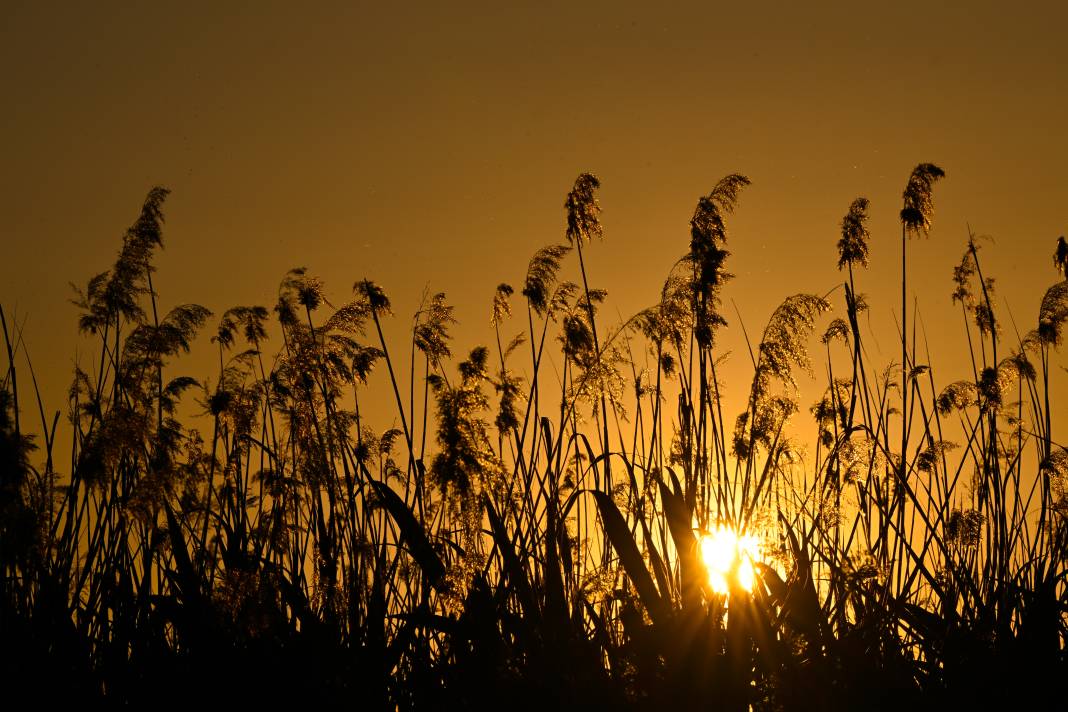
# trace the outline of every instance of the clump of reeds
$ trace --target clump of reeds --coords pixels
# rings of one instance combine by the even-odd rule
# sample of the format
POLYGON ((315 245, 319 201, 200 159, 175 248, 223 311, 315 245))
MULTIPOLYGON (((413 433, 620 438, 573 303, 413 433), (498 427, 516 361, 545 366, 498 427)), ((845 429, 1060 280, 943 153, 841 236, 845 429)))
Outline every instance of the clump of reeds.
MULTIPOLYGON (((323 283, 300 268, 283 276, 274 310, 246 305, 226 310, 210 330, 219 368, 206 379, 174 374, 176 363, 214 316, 201 306, 181 305, 164 312, 152 283, 154 252, 162 246, 164 189, 151 190, 113 265, 78 293, 79 327, 98 347, 77 369, 70 393, 70 470, 61 474, 55 419, 28 435, 19 338, 2 318, 8 366, 0 383, 0 631, 6 682, 25 690, 60 675, 72 696, 146 705, 167 689, 186 701, 353 702, 388 708, 718 705, 735 709, 844 709, 1038 699, 1065 673, 1068 537, 1068 452, 1054 440, 1050 378, 1068 315, 1068 280, 1049 287, 1030 333, 1006 344, 973 235, 953 276, 972 361, 946 379, 922 363, 906 329, 905 238, 928 233, 938 166, 920 163, 908 179, 902 212, 901 364, 875 363, 865 347, 856 269, 869 266, 868 199, 854 200, 841 223, 838 268, 846 270, 844 317, 828 318, 829 298, 805 293, 788 297, 769 319, 753 357, 753 383, 741 414, 726 416, 717 373, 721 297, 729 279, 726 223, 749 179, 729 174, 696 202, 688 248, 671 270, 657 302, 624 324, 607 328, 599 309, 608 295, 589 283, 588 248, 604 234, 595 176, 581 174, 565 199, 565 243, 536 251, 518 293, 504 282, 492 294, 493 351, 479 345, 452 369, 454 311, 442 293, 424 298, 405 346, 387 343, 382 324, 393 312, 383 288, 361 278, 347 304, 331 306, 323 283), (705 535, 725 529, 761 538, 752 587, 714 587, 701 554, 705 535), (814 459, 801 458, 797 371, 810 371, 813 333, 822 333, 824 394, 809 411, 815 419, 814 459), (387 379, 398 426, 378 430, 364 416, 371 378, 387 379), (203 415, 180 421, 179 403, 193 395, 203 415)), ((1053 263, 1068 278, 1068 247, 1059 239, 1053 263)))

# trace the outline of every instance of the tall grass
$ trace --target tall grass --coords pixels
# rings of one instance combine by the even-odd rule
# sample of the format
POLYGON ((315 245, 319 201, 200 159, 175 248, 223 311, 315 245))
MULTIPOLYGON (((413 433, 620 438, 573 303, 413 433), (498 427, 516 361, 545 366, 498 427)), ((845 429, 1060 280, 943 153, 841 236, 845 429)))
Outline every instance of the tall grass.
MULTIPOLYGON (((387 343, 383 322, 393 311, 380 286, 359 279, 347 305, 329 306, 320 281, 298 268, 283 277, 275 307, 237 306, 218 317, 191 303, 163 312, 152 282, 154 253, 162 244, 164 189, 151 190, 111 269, 92 278, 76 298, 80 329, 97 343, 94 357, 78 366, 69 397, 70 459, 59 463, 55 419, 30 429, 19 333, 1 316, 8 365, 0 389, 0 619, 5 683, 11 691, 126 703, 317 702, 403 708, 718 705, 731 709, 831 709, 1031 701, 1055 689, 1065 670, 1068 451, 1054 441, 1050 380, 1068 311, 1068 280, 1049 287, 1032 331, 1006 342, 973 235, 953 278, 971 354, 967 377, 941 386, 906 322, 905 238, 926 232, 932 218, 931 187, 942 169, 921 163, 907 181, 902 216, 901 364, 873 363, 861 327, 860 269, 868 266, 867 198, 854 200, 842 221, 838 267, 845 270, 843 318, 830 319, 828 295, 791 295, 773 312, 752 352, 752 384, 743 411, 731 417, 721 396, 721 296, 728 281, 727 221, 749 180, 729 174, 696 203, 688 249, 669 272, 658 303, 611 327, 599 313, 607 294, 589 283, 592 238, 602 236, 595 176, 583 173, 567 196, 565 239, 535 252, 519 291, 501 283, 492 299, 493 350, 478 346, 452 366, 453 311, 442 294, 425 297, 405 348, 387 343), (753 589, 714 590, 700 554, 700 536, 723 526, 759 536, 764 550, 753 589), (174 362, 206 327, 218 356, 218 371, 202 381, 174 373, 174 362), (808 349, 822 331, 824 394, 801 419, 796 373, 814 367, 808 349), (378 431, 365 415, 370 378, 386 381, 399 428, 378 431), (815 424, 810 458, 800 457, 798 432, 815 424), (198 405, 200 418, 179 420, 181 399, 198 405)), ((1068 276, 1063 237, 1053 261, 1068 276)))

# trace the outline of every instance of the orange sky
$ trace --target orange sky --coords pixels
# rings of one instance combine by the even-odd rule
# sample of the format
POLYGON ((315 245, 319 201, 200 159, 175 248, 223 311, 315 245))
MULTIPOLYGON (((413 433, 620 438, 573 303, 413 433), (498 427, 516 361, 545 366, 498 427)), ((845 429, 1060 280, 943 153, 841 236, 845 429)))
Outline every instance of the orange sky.
MULTIPOLYGON (((1056 237, 1068 231, 1068 57, 1063 44, 1068 8, 1064 2, 856 3, 688 3, 661 10, 639 3, 321 3, 313 9, 292 3, 48 3, 7 1, 0 10, 0 65, 3 71, 0 302, 24 327, 49 410, 61 409, 78 340, 69 287, 110 266, 122 236, 152 184, 172 188, 157 283, 165 305, 196 301, 219 313, 236 304, 274 304, 278 281, 289 267, 303 265, 325 280, 336 303, 365 275, 386 287, 404 327, 425 286, 447 293, 459 319, 456 351, 489 341, 488 306, 497 282, 521 283, 530 254, 546 243, 563 241, 563 198, 579 171, 600 176, 605 240, 588 251, 591 281, 610 290, 608 313, 627 316, 654 300, 672 262, 686 251, 693 203, 724 174, 741 171, 753 179, 729 225, 732 281, 725 292, 735 375, 727 395, 745 392, 749 377, 732 298, 755 339, 775 305, 795 291, 824 293, 840 282, 835 249, 840 218, 858 194, 872 199, 872 268, 859 277, 886 364, 895 357, 892 311, 899 302, 899 197, 912 166, 924 160, 942 165, 949 177, 935 187, 936 216, 930 241, 910 244, 912 288, 947 365, 963 354, 959 312, 949 301, 951 272, 965 247, 966 225, 997 240, 982 253, 1022 331, 1033 327, 1041 294, 1057 279, 1050 260, 1056 237)), ((189 362, 194 376, 212 375, 210 353, 189 362)), ((942 383, 969 375, 941 372, 942 383)))

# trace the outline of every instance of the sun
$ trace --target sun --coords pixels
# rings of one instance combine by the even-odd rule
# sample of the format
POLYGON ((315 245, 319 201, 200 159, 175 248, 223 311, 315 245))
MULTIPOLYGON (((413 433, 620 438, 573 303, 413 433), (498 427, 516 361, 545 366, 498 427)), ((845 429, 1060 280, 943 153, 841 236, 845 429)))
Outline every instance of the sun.
POLYGON ((759 543, 757 537, 747 534, 740 535, 732 528, 721 525, 715 530, 701 537, 700 542, 701 555, 707 571, 711 588, 718 594, 728 594, 733 586, 745 590, 751 590, 755 582, 754 562, 759 560, 759 543))

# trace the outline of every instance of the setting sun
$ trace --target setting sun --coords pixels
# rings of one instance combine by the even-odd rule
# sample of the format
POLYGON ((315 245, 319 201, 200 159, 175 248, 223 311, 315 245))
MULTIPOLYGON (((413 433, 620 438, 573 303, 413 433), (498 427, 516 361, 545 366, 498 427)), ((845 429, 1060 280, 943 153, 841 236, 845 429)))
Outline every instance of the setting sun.
POLYGON ((721 526, 714 531, 701 537, 700 542, 702 559, 707 569, 710 585, 716 593, 727 594, 733 585, 749 591, 755 582, 754 561, 759 560, 759 544, 756 536, 745 534, 740 536, 733 528, 721 526))

